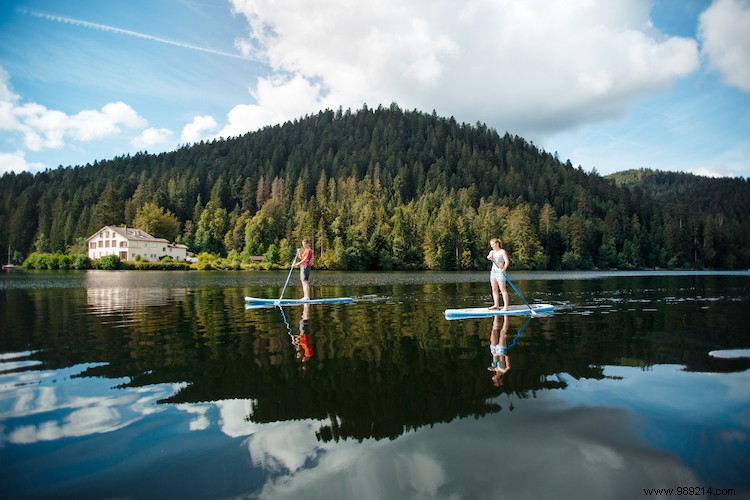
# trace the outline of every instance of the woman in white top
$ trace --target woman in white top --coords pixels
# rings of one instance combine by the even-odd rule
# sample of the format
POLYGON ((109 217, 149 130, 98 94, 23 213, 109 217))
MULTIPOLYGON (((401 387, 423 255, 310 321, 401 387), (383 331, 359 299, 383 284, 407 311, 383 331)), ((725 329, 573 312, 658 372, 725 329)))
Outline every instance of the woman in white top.
POLYGON ((501 328, 500 323, 500 316, 496 315, 493 319, 493 324, 490 339, 490 350, 492 357, 491 365, 487 369, 493 373, 491 380, 495 386, 501 386, 503 381, 502 378, 511 368, 509 358, 507 354, 508 350, 507 343, 508 319, 508 315, 503 315, 503 323, 501 328))
POLYGON ((493 305, 488 309, 497 310, 501 309, 499 303, 500 294, 502 296, 503 304, 502 311, 507 310, 508 302, 508 295, 506 287, 506 281, 505 272, 509 264, 509 260, 507 252, 503 249, 502 240, 495 238, 490 241, 491 250, 486 258, 492 262, 490 278, 493 300, 493 305))

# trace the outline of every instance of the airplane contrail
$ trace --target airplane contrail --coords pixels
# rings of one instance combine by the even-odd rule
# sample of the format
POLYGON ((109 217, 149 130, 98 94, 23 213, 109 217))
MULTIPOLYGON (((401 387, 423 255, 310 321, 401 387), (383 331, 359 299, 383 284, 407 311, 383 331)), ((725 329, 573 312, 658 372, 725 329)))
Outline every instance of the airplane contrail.
POLYGON ((104 31, 118 34, 131 36, 161 43, 187 49, 194 50, 211 54, 255 62, 262 62, 239 54, 231 53, 193 45, 182 42, 167 39, 147 34, 97 23, 90 22, 68 17, 41 12, 23 9, 19 9, 19 12, 36 17, 52 21, 104 31))

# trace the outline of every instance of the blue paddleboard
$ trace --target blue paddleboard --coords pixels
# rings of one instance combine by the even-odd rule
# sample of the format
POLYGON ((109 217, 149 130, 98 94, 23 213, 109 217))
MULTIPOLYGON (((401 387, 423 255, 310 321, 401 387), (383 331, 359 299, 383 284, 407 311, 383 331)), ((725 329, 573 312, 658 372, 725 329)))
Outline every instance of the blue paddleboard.
POLYGON ((354 301, 351 297, 331 298, 324 298, 307 300, 295 299, 273 299, 249 297, 245 296, 245 301, 251 304, 264 305, 296 305, 311 304, 334 303, 346 303, 354 301))
POLYGON ((476 317, 485 317, 499 315, 524 315, 554 312, 554 306, 550 304, 532 304, 531 309, 525 305, 513 305, 508 307, 506 311, 500 310, 491 310, 486 307, 480 308, 446 309, 444 312, 446 319, 460 319, 476 317))

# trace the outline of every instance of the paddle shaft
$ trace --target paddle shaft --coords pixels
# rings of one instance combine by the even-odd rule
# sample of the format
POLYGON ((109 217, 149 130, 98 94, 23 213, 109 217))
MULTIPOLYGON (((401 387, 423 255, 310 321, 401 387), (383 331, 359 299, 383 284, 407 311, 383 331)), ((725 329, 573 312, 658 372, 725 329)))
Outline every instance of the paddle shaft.
POLYGON ((507 348, 508 350, 516 344, 518 339, 522 336, 523 331, 528 323, 531 321, 532 316, 529 316, 518 331, 512 342, 507 348))
POLYGON ((281 301, 285 292, 285 290, 287 286, 296 262, 297 255, 295 253, 295 256, 292 263, 290 267, 290 270, 280 296, 278 301, 281 301))
POLYGON ((512 282, 507 276, 507 274, 503 273, 504 276, 506 280, 517 294, 530 310, 532 314, 532 315, 536 315, 536 313, 512 282))

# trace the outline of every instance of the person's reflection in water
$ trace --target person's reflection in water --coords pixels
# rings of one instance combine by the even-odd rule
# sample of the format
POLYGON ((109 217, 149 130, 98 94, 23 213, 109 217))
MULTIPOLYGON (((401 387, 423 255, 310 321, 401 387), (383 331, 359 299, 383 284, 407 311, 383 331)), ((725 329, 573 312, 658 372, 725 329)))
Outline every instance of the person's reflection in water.
POLYGON ((502 321, 502 328, 500 325, 501 317, 496 315, 493 319, 493 324, 490 339, 490 351, 492 356, 491 365, 487 370, 493 372, 491 379, 494 385, 498 387, 502 385, 503 381, 503 377, 511 368, 509 358, 507 354, 507 344, 508 316, 503 314, 502 321))
POLYGON ((303 363, 303 368, 306 368, 308 362, 313 355, 313 351, 307 323, 308 323, 310 310, 310 304, 304 304, 302 317, 300 321, 300 334, 296 343, 297 355, 297 359, 303 363))

